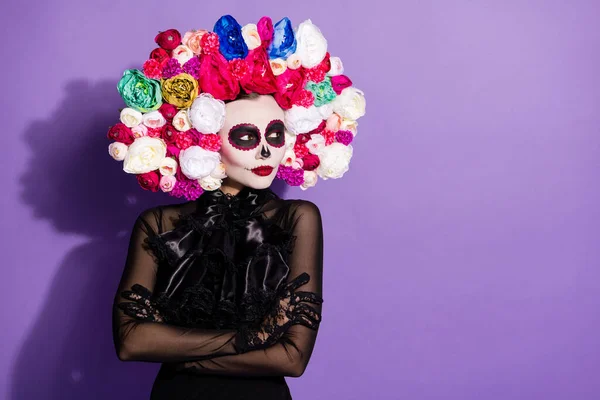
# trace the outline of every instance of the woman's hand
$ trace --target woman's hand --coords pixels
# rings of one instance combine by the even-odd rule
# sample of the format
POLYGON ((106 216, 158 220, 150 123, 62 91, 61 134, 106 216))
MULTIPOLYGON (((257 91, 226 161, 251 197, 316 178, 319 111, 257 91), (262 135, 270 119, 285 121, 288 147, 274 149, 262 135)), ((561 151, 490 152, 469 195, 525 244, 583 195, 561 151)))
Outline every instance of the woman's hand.
POLYGON ((164 320, 151 298, 152 293, 148 289, 143 286, 138 284, 133 284, 132 289, 121 292, 121 297, 133 301, 119 303, 118 307, 124 311, 128 315, 137 319, 158 322, 164 322, 164 320))
POLYGON ((301 324, 312 329, 317 329, 321 319, 320 313, 312 306, 306 303, 321 304, 324 300, 315 293, 303 291, 294 291, 299 287, 309 282, 310 277, 307 273, 303 273, 287 284, 284 293, 277 306, 273 312, 264 319, 258 330, 247 328, 240 329, 237 339, 237 345, 242 352, 270 346, 277 342, 288 329, 291 325, 301 324))

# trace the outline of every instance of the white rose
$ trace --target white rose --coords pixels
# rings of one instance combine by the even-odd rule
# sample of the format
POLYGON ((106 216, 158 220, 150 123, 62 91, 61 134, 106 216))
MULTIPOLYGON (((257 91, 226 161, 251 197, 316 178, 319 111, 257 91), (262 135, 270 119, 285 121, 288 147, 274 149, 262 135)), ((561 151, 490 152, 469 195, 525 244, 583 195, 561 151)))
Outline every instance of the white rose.
POLYGON ((322 149, 319 154, 320 164, 317 170, 318 175, 323 179, 334 178, 340 178, 349 168, 349 164, 353 151, 351 145, 347 146, 341 143, 334 142, 330 145, 322 149))
POLYGON ((348 130, 352 132, 355 137, 357 133, 358 122, 353 120, 343 118, 341 121, 340 125, 339 130, 348 130))
POLYGON ((209 93, 201 93, 193 102, 188 112, 188 116, 192 126, 200 132, 205 134, 218 133, 224 124, 225 116, 225 104, 222 100, 216 99, 209 93))
POLYGON ((330 57, 331 68, 330 69, 327 73, 327 75, 332 76, 342 75, 344 71, 343 64, 340 58, 338 57, 330 57))
POLYGON ((287 67, 290 69, 294 70, 299 68, 302 64, 302 62, 298 54, 294 53, 288 57, 286 61, 287 63, 287 67))
POLYGON ((269 60, 272 71, 275 76, 281 75, 283 73, 287 70, 287 61, 281 58, 276 58, 276 59, 269 60))
POLYGON ((259 47, 262 41, 258 32, 256 24, 248 24, 242 27, 242 36, 249 50, 252 50, 259 47))
POLYGON ((363 92, 357 88, 351 87, 347 87, 336 97, 332 103, 334 112, 340 115, 341 117, 352 120, 356 120, 364 115, 365 113, 366 104, 363 92))
POLYGON ((222 182, 222 180, 217 178, 215 178, 209 175, 209 176, 203 178, 198 180, 199 183, 201 187, 205 190, 207 190, 212 191, 217 189, 221 186, 222 182))
POLYGON ((286 125, 285 133, 284 131, 285 136, 285 140, 286 148, 293 148, 296 142, 297 137, 298 136, 290 132, 289 128, 286 125))
POLYGON ((179 155, 179 161, 181 169, 184 175, 191 179, 201 179, 209 175, 220 162, 220 154, 217 152, 210 151, 196 145, 195 145, 183 150, 182 149, 179 155))
POLYGON ((294 105, 291 108, 285 111, 285 125, 292 133, 297 134, 306 133, 318 127, 323 119, 318 109, 314 105, 307 108, 302 106, 294 105))
POLYGON ((325 145, 326 142, 324 136, 320 134, 313 134, 315 135, 311 135, 311 139, 305 144, 308 149, 309 152, 313 154, 317 155, 325 148, 326 144, 325 145))
POLYGON ((224 163, 220 162, 211 173, 210 176, 217 179, 223 179, 227 177, 226 172, 226 167, 224 163))
POLYGON ((109 153, 114 160, 120 161, 124 160, 125 157, 128 150, 128 146, 123 143, 119 142, 112 142, 108 147, 109 153))
POLYGON ((172 57, 178 60, 181 66, 183 66, 187 61, 191 59, 194 55, 193 51, 188 47, 187 46, 182 44, 172 50, 172 57))
POLYGON ((142 123, 143 118, 142 113, 138 111, 131 108, 124 108, 120 113, 120 121, 125 125, 130 128, 132 128, 142 123))
POLYGON ((284 156, 280 164, 285 166, 289 166, 293 168, 294 169, 302 169, 303 167, 303 160, 299 158, 297 158, 294 151, 292 146, 292 148, 288 148, 284 154, 284 156))
POLYGON ((170 157, 165 157, 162 161, 159 167, 159 172, 164 176, 174 176, 176 172, 178 164, 176 160, 170 157))
POLYGON ((296 54, 300 57, 303 67, 308 68, 314 67, 321 63, 325 57, 327 50, 327 42, 318 27, 312 23, 310 19, 308 19, 300 24, 295 32, 295 36, 297 43, 296 54))
POLYGON ((179 131, 184 132, 190 129, 191 129, 191 123, 188 115, 188 111, 185 109, 180 109, 173 118, 172 123, 173 127, 179 131))
POLYGON ((162 114, 157 110, 153 111, 143 114, 142 118, 143 124, 149 128, 159 128, 165 125, 167 121, 162 114))
POLYGON ((161 139, 144 136, 143 137, 137 138, 129 147, 124 160, 123 170, 128 173, 139 174, 150 172, 158 169, 166 155, 167 147, 164 141, 161 139))
POLYGON ((323 120, 327 120, 333 113, 333 107, 331 103, 328 103, 318 107, 317 108, 323 120))
POLYGON ((303 190, 305 190, 316 185, 318 178, 318 174, 314 171, 304 171, 304 181, 302 185, 299 187, 303 190))

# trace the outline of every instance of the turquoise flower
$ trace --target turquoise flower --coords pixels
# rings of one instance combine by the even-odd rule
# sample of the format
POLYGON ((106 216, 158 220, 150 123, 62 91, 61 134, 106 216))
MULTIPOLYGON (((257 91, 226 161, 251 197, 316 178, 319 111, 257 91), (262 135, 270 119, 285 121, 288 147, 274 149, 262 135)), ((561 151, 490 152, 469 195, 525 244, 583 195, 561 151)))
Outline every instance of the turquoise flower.
POLYGON ((122 77, 117 86, 119 93, 127 106, 141 112, 147 112, 157 110, 162 104, 161 90, 159 81, 147 78, 141 71, 134 69, 129 69, 124 72, 122 77))
POLYGON ((314 102, 314 106, 318 107, 328 103, 334 100, 337 96, 331 85, 331 81, 330 77, 326 77, 322 82, 318 83, 312 81, 308 81, 305 87, 308 90, 313 93, 315 99, 314 102))

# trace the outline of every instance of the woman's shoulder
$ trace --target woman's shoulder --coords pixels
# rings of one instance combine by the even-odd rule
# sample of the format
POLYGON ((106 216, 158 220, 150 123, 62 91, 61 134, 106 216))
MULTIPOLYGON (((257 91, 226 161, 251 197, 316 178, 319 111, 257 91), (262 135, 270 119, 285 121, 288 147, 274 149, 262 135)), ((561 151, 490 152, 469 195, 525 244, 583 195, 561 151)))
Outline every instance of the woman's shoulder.
POLYGON ((285 208, 292 214, 296 217, 299 217, 303 215, 309 216, 318 216, 320 219, 321 213, 319 207, 313 202, 309 200, 303 199, 286 199, 281 201, 285 204, 285 208))

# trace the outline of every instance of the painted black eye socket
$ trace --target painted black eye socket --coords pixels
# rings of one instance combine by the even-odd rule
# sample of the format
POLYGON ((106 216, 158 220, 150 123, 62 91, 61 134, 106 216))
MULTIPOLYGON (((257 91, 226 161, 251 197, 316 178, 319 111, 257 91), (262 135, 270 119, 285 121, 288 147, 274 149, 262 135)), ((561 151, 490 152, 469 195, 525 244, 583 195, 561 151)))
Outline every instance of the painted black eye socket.
POLYGON ((277 120, 270 123, 267 128, 266 141, 273 146, 278 147, 282 146, 285 142, 285 127, 282 121, 277 120))
POLYGON ((257 128, 251 125, 236 125, 230 130, 229 135, 229 141, 233 146, 237 148, 246 150, 254 148, 260 143, 260 134, 257 128))

